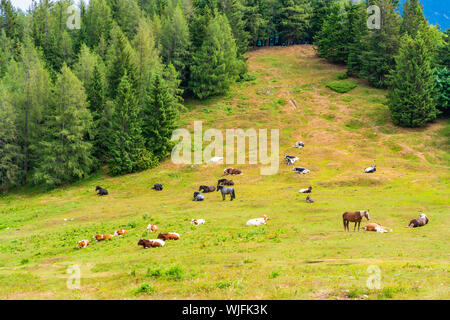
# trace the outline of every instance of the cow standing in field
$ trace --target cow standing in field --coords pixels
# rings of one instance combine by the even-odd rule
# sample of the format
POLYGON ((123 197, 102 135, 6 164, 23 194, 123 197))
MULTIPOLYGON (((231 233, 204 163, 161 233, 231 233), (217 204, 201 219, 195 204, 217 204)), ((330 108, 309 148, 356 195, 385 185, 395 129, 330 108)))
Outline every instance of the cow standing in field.
POLYGON ((358 223, 358 232, 360 229, 360 224, 363 217, 364 217, 368 220, 370 220, 369 214, 369 210, 363 210, 359 211, 351 212, 346 212, 343 214, 343 218, 344 230, 349 231, 349 222, 354 222, 354 231, 356 230, 356 226, 358 223))

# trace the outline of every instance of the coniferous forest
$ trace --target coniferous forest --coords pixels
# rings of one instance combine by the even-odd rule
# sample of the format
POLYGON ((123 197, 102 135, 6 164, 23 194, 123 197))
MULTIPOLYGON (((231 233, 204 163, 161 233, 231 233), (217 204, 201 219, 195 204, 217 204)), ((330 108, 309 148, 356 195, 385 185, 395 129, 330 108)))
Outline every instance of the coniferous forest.
POLYGON ((56 186, 83 178, 104 166, 112 176, 130 173, 156 167, 171 151, 170 137, 183 110, 183 101, 187 99, 202 99, 226 93, 234 82, 253 78, 247 72, 245 53, 260 47, 314 44, 319 56, 333 63, 346 65, 348 77, 364 78, 374 87, 387 89, 387 98, 392 120, 397 126, 422 127, 440 117, 449 117, 450 58, 449 31, 427 23, 419 0, 406 0, 400 12, 398 0, 373 0, 356 2, 335 0, 93 0, 79 4, 80 28, 67 28, 72 0, 35 0, 27 12, 15 9, 10 0, 0 0, 0 185, 1 189, 30 184, 56 186), (380 29, 367 29, 366 22, 369 17, 367 9, 371 4, 381 7, 380 29))

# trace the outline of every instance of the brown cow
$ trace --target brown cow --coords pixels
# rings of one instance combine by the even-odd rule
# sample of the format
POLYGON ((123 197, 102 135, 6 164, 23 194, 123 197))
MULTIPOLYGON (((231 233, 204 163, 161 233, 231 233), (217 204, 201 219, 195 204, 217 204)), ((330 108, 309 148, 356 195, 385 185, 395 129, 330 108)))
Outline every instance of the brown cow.
POLYGON ((117 230, 114 235, 117 236, 122 236, 120 235, 128 234, 128 231, 124 229, 120 229, 122 230, 117 230))
POLYGON ((180 237, 181 236, 177 233, 161 233, 158 235, 158 239, 161 239, 165 241, 170 240, 178 240, 180 237))
POLYGON ((150 239, 148 240, 144 239, 140 239, 138 243, 138 245, 142 245, 144 249, 149 248, 157 247, 161 247, 164 246, 165 242, 163 240, 157 239, 150 239))
POLYGON ((228 168, 224 170, 224 175, 234 175, 241 174, 242 172, 241 170, 233 168, 228 168))
POLYGON ((92 237, 97 240, 95 241, 111 240, 113 236, 114 235, 108 234, 96 234, 92 237))
POLYGON ((78 242, 77 247, 80 248, 87 248, 85 247, 89 246, 90 242, 89 244, 89 240, 82 240, 78 242))
POLYGON ((363 217, 366 217, 367 220, 370 220, 369 214, 369 210, 363 210, 359 211, 351 212, 346 212, 343 214, 343 218, 344 230, 349 231, 349 222, 353 222, 355 223, 354 227, 354 231, 356 230, 356 226, 358 223, 358 232, 360 229, 360 224, 363 217))

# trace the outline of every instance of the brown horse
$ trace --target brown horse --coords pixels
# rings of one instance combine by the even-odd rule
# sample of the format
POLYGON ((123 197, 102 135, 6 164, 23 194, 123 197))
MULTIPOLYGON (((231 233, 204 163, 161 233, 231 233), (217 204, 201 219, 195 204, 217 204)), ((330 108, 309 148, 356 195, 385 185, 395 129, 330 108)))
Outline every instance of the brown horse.
POLYGON ((238 169, 232 168, 228 168, 224 170, 224 175, 237 175, 242 173, 242 171, 238 169))
POLYGON ((343 219, 344 229, 345 231, 349 231, 349 222, 354 222, 354 231, 356 230, 356 226, 358 223, 358 232, 360 229, 360 224, 363 217, 364 217, 368 220, 370 220, 369 214, 369 210, 360 210, 362 211, 349 212, 345 212, 343 215, 343 219))
POLYGON ((199 191, 204 192, 202 193, 207 193, 215 191, 215 186, 210 186, 202 185, 199 187, 199 191))

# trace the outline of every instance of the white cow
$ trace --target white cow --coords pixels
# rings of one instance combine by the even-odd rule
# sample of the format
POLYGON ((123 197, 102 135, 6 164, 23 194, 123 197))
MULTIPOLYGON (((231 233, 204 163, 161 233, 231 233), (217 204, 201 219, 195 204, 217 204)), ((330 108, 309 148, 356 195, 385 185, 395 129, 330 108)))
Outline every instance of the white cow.
POLYGON ((193 219, 191 220, 191 224, 192 224, 196 226, 201 225, 199 224, 204 224, 205 222, 205 220, 203 219, 193 219))
POLYGON ((266 224, 267 220, 269 220, 269 219, 265 214, 264 216, 260 218, 250 219, 251 220, 247 221, 246 226, 257 226, 262 224, 266 224))

